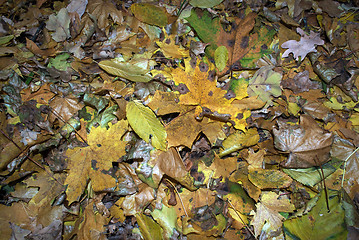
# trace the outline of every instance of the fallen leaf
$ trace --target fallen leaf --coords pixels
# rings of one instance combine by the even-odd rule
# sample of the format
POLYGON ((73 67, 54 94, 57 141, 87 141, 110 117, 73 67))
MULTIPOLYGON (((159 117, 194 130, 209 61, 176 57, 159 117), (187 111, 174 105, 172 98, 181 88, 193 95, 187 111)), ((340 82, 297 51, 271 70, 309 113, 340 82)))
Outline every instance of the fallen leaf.
POLYGON ((123 13, 117 9, 117 8, 112 1, 108 0, 90 0, 88 1, 87 10, 88 12, 97 18, 97 24, 100 29, 106 29, 109 24, 109 17, 111 17, 114 22, 120 24, 124 23, 123 22, 123 13))
POLYGON ((223 149, 218 156, 222 157, 231 153, 239 150, 246 147, 249 147, 258 143, 259 139, 259 136, 257 130, 253 128, 250 129, 246 131, 237 131, 226 138, 222 143, 223 149))
POLYGON ((269 66, 265 66, 261 68, 260 68, 249 81, 248 90, 247 89, 249 97, 250 96, 258 96, 259 99, 265 102, 267 102, 267 104, 271 104, 271 96, 277 97, 281 95, 282 91, 280 87, 280 83, 282 76, 281 74, 276 72, 271 69, 273 68, 269 66))
POLYGON ((70 204, 75 201, 78 201, 87 184, 88 179, 91 179, 92 183, 92 187, 94 191, 110 191, 115 189, 116 185, 116 180, 111 176, 109 171, 112 167, 112 162, 115 162, 125 154, 125 147, 126 143, 121 140, 122 136, 127 130, 127 121, 123 120, 113 125, 110 124, 109 129, 99 127, 95 128, 93 127, 87 137, 88 147, 77 147, 73 149, 68 149, 66 153, 69 162, 68 165, 69 173, 64 184, 68 185, 66 190, 67 198, 70 204))
POLYGON ((273 129, 274 139, 274 144, 276 148, 288 154, 289 154, 288 159, 281 165, 287 168, 306 168, 315 166, 319 166, 329 161, 329 153, 333 140, 333 134, 325 131, 317 125, 314 119, 307 115, 301 115, 299 125, 291 125, 278 121, 278 129, 273 129))
POLYGON ((53 14, 49 16, 49 20, 46 23, 46 28, 51 31, 55 31, 52 33, 52 37, 56 42, 60 42, 64 41, 71 36, 70 33, 69 26, 70 28, 70 18, 68 12, 66 8, 62 8, 58 13, 57 15, 53 14))
POLYGON ((289 48, 283 53, 282 58, 288 57, 290 53, 293 53, 295 59, 298 61, 300 56, 301 61, 303 61, 307 54, 311 52, 317 52, 316 47, 318 45, 323 45, 324 41, 320 38, 319 34, 312 31, 311 30, 310 35, 307 35, 302 29, 298 28, 297 27, 297 31, 301 36, 301 38, 299 42, 295 40, 290 40, 286 42, 281 45, 282 48, 289 48))
POLYGON ((165 151, 167 147, 166 140, 166 136, 167 136, 165 128, 162 124, 157 118, 150 108, 147 107, 138 101, 132 101, 127 104, 126 109, 126 116, 130 125, 135 132, 144 140, 148 143, 151 141, 151 144, 156 148, 165 151))
POLYGON ((99 63, 99 66, 107 72, 113 75, 122 77, 129 80, 136 82, 148 82, 152 80, 152 77, 150 73, 148 62, 148 60, 137 61, 133 60, 132 62, 126 62, 119 58, 115 58, 115 59, 108 60, 104 60, 99 63))
POLYGON ((168 19, 166 14, 166 10, 162 7, 156 6, 152 4, 148 3, 136 3, 131 5, 131 10, 135 17, 141 21, 148 24, 157 26, 162 27, 166 26, 168 23, 168 19))
POLYGON ((316 204, 311 211, 307 214, 300 217, 289 219, 285 221, 283 226, 285 235, 293 238, 306 239, 346 239, 347 234, 347 230, 344 223, 345 213, 343 208, 342 208, 339 196, 334 191, 330 191, 328 199, 329 202, 330 212, 328 212, 326 202, 326 197, 323 190, 320 195, 319 199, 316 204))

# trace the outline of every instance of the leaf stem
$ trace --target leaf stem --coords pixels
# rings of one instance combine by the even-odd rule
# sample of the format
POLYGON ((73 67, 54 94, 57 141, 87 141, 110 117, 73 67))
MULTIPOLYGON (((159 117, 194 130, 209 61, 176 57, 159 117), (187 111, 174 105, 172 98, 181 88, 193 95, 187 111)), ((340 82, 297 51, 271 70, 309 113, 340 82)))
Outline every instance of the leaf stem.
POLYGON ((344 161, 343 174, 341 186, 341 188, 343 188, 345 176, 346 170, 346 166, 347 162, 359 149, 359 147, 357 147, 344 161))
POLYGON ((185 213, 186 217, 189 217, 186 210, 182 200, 179 194, 179 193, 174 185, 170 180, 166 179, 166 180, 174 189, 178 196, 182 206, 185 213))

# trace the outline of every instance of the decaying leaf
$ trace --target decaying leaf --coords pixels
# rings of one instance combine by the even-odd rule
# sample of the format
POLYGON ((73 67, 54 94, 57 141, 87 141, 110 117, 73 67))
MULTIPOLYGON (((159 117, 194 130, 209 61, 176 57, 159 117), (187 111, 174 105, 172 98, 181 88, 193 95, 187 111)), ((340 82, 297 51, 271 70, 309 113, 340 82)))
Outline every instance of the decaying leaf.
POLYGON ((166 10, 164 8, 148 3, 136 3, 131 5, 131 10, 135 16, 137 18, 141 21, 146 23, 149 24, 157 26, 162 27, 166 26, 168 23, 168 19, 166 14, 166 10))
POLYGON ((291 125, 278 121, 278 128, 273 129, 274 137, 274 143, 276 148, 284 152, 289 154, 288 159, 281 164, 287 168, 306 168, 315 166, 319 166, 328 161, 329 161, 329 153, 333 140, 333 134, 325 131, 321 128, 318 125, 310 116, 302 115, 300 118, 300 125, 291 125))
POLYGON ((116 59, 100 61, 99 65, 100 67, 109 73, 113 75, 122 77, 129 80, 136 82, 149 82, 152 78, 149 68, 149 64, 148 60, 143 59, 145 60, 140 61, 134 60, 131 62, 126 62, 119 58, 114 58, 116 59))

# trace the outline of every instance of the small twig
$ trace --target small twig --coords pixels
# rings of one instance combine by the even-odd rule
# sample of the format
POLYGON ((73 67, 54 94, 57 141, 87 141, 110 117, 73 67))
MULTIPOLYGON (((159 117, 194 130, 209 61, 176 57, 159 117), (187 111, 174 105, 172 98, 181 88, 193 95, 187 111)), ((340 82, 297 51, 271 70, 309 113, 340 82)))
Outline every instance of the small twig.
POLYGON ((179 194, 179 193, 176 188, 173 184, 172 182, 167 179, 166 179, 169 184, 173 187, 178 196, 181 203, 183 209, 185 213, 186 217, 189 217, 186 210, 182 200, 179 194))
POLYGON ((256 240, 257 238, 255 236, 255 235, 251 229, 250 228, 248 224, 243 220, 238 212, 229 199, 227 199, 227 200, 231 207, 236 213, 237 215, 246 227, 248 230, 252 235, 256 240))
POLYGON ((89 145, 87 142, 78 132, 71 124, 67 122, 53 109, 49 106, 50 111, 64 123, 67 124, 74 130, 75 134, 77 134, 83 141, 85 143, 88 145, 89 145))
POLYGON ((341 188, 343 188, 345 176, 346 170, 346 166, 347 162, 359 149, 359 147, 357 147, 344 161, 343 174, 341 186, 341 188))

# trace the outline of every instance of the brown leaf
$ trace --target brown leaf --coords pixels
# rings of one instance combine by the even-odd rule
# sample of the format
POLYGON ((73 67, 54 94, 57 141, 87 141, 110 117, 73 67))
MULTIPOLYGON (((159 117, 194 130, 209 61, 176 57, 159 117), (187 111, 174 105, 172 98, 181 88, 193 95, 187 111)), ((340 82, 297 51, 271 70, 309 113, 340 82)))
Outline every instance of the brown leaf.
POLYGON ((58 120, 63 124, 62 120, 66 122, 67 121, 79 110, 83 107, 83 103, 79 103, 77 99, 73 97, 62 97, 58 96, 53 99, 49 105, 55 113, 51 113, 49 116, 49 122, 53 122, 60 117, 63 118, 58 120))
POLYGON ((327 132, 320 128, 313 118, 307 115, 302 115, 300 118, 300 124, 290 125, 280 121, 278 121, 278 128, 273 129, 275 147, 280 150, 289 154, 288 159, 281 165, 287 168, 306 168, 315 166, 319 166, 329 161, 329 153, 333 140, 333 134, 327 132))

